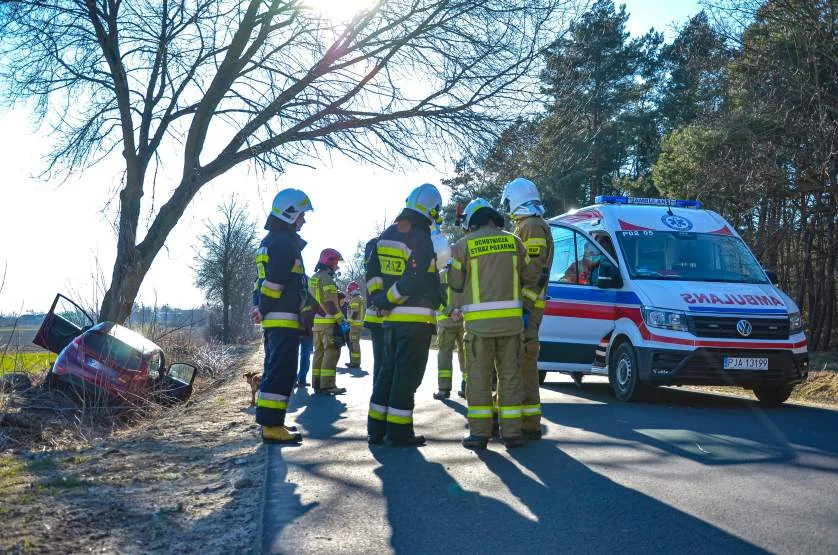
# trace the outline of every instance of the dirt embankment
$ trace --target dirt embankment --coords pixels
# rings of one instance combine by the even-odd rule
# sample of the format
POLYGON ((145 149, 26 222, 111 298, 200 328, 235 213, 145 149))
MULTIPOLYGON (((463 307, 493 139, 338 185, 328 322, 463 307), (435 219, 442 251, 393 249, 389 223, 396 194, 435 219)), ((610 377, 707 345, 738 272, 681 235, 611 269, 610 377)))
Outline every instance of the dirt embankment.
MULTIPOLYGON (((91 552, 124 553, 195 552, 208 553, 252 553, 259 526, 259 513, 264 463, 250 401, 250 390, 240 374, 249 367, 259 368, 261 360, 251 347, 238 363, 225 368, 196 393, 187 406, 166 409, 156 408, 127 423, 113 424, 111 428, 79 425, 71 435, 43 427, 43 419, 55 418, 56 411, 36 416, 38 396, 45 393, 23 394, 0 403, 6 415, 0 427, 0 463, 0 553, 72 553, 91 552)), ((86 418, 69 406, 61 419, 86 418)))

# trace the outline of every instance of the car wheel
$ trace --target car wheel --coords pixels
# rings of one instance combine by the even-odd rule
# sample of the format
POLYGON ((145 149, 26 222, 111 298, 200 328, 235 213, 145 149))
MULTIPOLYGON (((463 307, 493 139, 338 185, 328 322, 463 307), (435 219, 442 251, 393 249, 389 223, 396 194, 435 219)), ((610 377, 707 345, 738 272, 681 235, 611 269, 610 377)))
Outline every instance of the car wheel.
POLYGON ((543 385, 546 381, 547 373, 546 371, 539 371, 538 379, 539 383, 539 385, 543 385))
POLYGON ((631 401, 638 400, 642 392, 642 388, 639 378, 639 369, 637 363, 637 358, 633 347, 630 342, 626 341, 618 346, 613 352, 609 366, 609 381, 617 399, 624 401, 631 401))
POLYGON ((753 392, 761 404, 767 406, 779 406, 789 398, 794 386, 757 386, 759 387, 754 387, 753 392))

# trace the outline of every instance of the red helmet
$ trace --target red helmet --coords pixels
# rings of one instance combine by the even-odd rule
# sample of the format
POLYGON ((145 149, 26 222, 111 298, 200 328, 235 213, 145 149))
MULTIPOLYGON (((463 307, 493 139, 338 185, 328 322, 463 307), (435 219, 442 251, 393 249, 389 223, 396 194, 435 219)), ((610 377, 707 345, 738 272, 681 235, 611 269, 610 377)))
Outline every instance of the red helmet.
POLYGON ((354 292, 359 290, 360 289, 359 284, 355 281, 353 281, 348 284, 347 289, 347 293, 351 295, 354 292))
POLYGON ((322 251, 320 255, 319 262, 322 265, 324 265, 334 269, 336 268, 339 262, 343 261, 341 254, 336 250, 331 248, 327 248, 322 251))

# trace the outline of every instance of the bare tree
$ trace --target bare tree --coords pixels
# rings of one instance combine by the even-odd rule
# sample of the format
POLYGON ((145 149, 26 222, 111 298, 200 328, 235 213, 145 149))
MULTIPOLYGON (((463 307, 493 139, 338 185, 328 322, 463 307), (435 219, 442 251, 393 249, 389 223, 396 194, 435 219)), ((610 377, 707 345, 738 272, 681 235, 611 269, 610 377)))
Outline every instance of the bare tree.
POLYGON ((219 219, 205 222, 204 232, 198 237, 202 248, 196 254, 195 285, 204 291, 211 304, 221 308, 222 318, 221 340, 226 343, 241 335, 250 304, 250 295, 252 288, 254 259, 257 242, 256 226, 249 219, 246 209, 238 203, 235 197, 231 197, 228 201, 218 207, 219 219))
POLYGON ((336 150, 358 160, 386 166, 403 159, 426 160, 430 148, 453 150, 497 133, 517 111, 510 107, 536 93, 531 70, 548 40, 565 28, 578 0, 384 0, 340 24, 317 14, 296 0, 131 0, 5 0, 0 6, 0 78, 6 82, 10 101, 35 98, 38 118, 53 125, 56 140, 47 171, 67 173, 83 169, 117 151, 124 157, 125 167, 119 198, 116 257, 110 287, 103 298, 100 319, 124 321, 150 265, 195 194, 207 183, 243 162, 281 173, 288 164, 310 164, 327 151, 336 150), (182 160, 176 185, 162 206, 155 208, 155 180, 163 160, 182 160), (139 224, 145 201, 151 220, 142 239, 139 224))

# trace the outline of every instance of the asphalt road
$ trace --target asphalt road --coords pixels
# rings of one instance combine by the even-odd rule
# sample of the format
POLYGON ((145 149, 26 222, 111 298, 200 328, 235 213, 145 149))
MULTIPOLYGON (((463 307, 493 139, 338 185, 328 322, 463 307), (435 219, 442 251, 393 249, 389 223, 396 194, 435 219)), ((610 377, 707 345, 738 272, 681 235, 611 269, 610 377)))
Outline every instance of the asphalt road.
POLYGON ((663 388, 647 403, 620 404, 611 396, 606 381, 590 377, 579 391, 568 378, 553 373, 541 391, 546 435, 543 440, 509 452, 497 441, 479 455, 458 444, 466 430, 465 403, 457 397, 445 403, 431 399, 436 386, 436 352, 432 350, 424 381, 417 395, 416 430, 429 438, 426 447, 408 449, 367 446, 365 439, 366 412, 371 388, 371 343, 362 341, 365 370, 339 370, 337 383, 349 392, 336 398, 295 393, 289 418, 302 427, 306 440, 300 447, 269 447, 262 545, 264 553, 540 553, 665 552, 694 553, 721 552, 838 553, 838 411, 791 405, 765 410, 749 400, 663 388))

